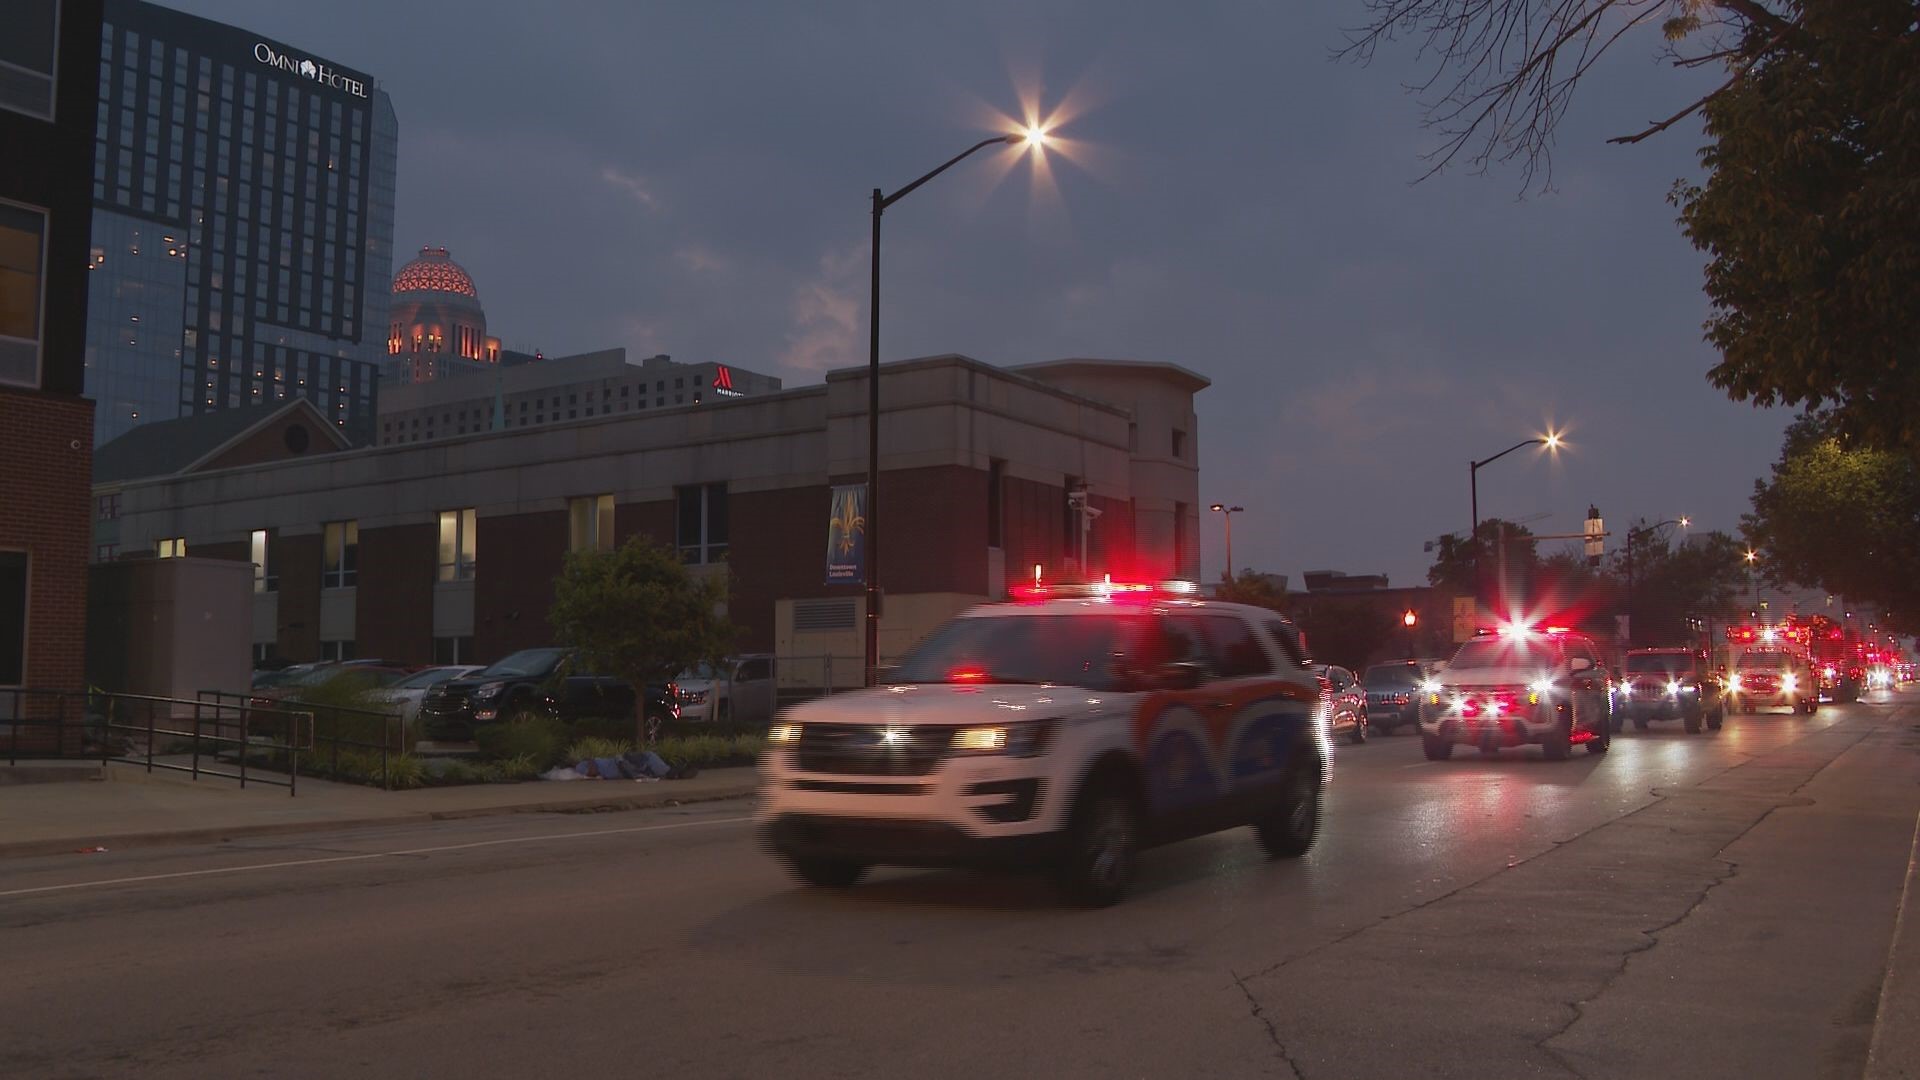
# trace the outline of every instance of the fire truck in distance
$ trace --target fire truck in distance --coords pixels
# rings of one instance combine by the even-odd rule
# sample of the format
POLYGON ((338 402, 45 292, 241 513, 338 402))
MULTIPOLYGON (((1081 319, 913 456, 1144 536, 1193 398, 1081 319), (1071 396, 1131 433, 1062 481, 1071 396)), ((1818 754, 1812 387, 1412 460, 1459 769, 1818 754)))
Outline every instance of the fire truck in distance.
POLYGON ((1775 625, 1729 627, 1727 633, 1731 656, 1724 689, 1727 712, 1750 713, 1765 707, 1786 707, 1808 716, 1816 712, 1821 696, 1820 683, 1808 642, 1808 627, 1790 621, 1775 625))
POLYGON ((1863 652, 1865 647, 1859 633, 1826 616, 1816 615, 1805 623, 1806 638, 1819 680, 1823 699, 1838 703, 1858 700, 1865 686, 1867 675, 1863 652))

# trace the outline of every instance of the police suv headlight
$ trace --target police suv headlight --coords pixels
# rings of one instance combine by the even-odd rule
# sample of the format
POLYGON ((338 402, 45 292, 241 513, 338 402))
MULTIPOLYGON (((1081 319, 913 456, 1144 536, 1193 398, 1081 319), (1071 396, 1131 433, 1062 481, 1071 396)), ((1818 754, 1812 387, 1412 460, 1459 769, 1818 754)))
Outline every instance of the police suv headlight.
POLYGON ((800 724, 794 723, 774 724, 769 731, 768 742, 775 745, 789 745, 797 743, 800 739, 802 729, 800 724))
POLYGON ((1026 721, 1012 724, 971 726, 956 729, 953 734, 950 747, 955 755, 1003 755, 1019 757, 1034 757, 1044 751, 1052 736, 1057 721, 1026 721))

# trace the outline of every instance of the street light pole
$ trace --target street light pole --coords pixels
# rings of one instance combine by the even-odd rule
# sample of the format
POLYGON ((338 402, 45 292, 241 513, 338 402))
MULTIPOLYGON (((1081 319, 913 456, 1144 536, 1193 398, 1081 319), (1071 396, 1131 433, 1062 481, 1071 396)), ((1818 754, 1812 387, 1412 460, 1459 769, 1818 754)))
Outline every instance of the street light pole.
POLYGON ((1477 604, 1482 583, 1480 554, 1481 546, 1478 541, 1477 474, 1480 469, 1524 447, 1543 444, 1549 451, 1557 450, 1560 443, 1558 434, 1551 432, 1547 435, 1525 439, 1506 449, 1485 459, 1470 462, 1470 494, 1472 521, 1468 536, 1472 548, 1473 590, 1477 604))
POLYGON ((1670 519, 1653 524, 1628 528, 1626 536, 1627 601, 1627 643, 1631 644, 1636 613, 1634 565, 1633 550, 1636 539, 1642 535, 1648 535, 1668 525, 1678 525, 1684 528, 1690 526, 1690 519, 1684 516, 1676 519, 1670 519))
POLYGON ((864 530, 866 610, 864 633, 865 686, 876 685, 878 665, 878 634, 882 592, 879 579, 878 506, 879 465, 879 428, 880 240, 882 215, 887 208, 967 157, 989 146, 1023 143, 1041 146, 1045 133, 1031 129, 1025 132, 996 136, 981 141, 890 195, 875 187, 871 196, 870 328, 868 386, 868 460, 864 530))
POLYGON ((1226 569, 1225 579, 1230 583, 1235 580, 1235 574, 1231 551, 1231 518, 1234 513, 1244 512, 1244 508, 1239 506, 1227 506, 1221 503, 1216 503, 1209 506, 1212 512, 1222 513, 1225 521, 1226 569))

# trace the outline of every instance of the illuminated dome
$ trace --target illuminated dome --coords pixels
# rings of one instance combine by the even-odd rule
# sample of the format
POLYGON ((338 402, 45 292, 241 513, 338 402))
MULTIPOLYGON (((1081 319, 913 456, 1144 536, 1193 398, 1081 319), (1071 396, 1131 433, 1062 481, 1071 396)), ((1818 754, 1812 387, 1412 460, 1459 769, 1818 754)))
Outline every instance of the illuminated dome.
POLYGON ((464 269, 450 259, 447 249, 443 247, 423 247, 418 258, 406 264, 395 273, 392 285, 392 293, 423 292, 461 295, 477 301, 477 292, 470 276, 464 269))
POLYGON ((407 383, 431 380, 458 368, 461 362, 498 364, 500 341, 487 333, 486 318, 470 275, 450 258, 446 247, 422 247, 419 257, 399 268, 393 277, 388 340, 388 355, 400 358, 386 376, 407 383))

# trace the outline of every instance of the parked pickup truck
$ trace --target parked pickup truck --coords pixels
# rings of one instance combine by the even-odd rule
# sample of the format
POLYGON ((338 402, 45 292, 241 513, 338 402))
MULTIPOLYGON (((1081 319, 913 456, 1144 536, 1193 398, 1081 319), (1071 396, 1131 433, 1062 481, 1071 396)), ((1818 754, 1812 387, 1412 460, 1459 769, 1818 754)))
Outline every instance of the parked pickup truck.
MULTIPOLYGON (((420 707, 421 730, 428 739, 458 743, 472 740, 474 728, 525 712, 533 712, 565 719, 628 718, 635 715, 635 694, 632 684, 619 677, 578 673, 572 649, 553 647, 521 650, 473 674, 439 684, 426 695, 420 707)), ((678 718, 679 711, 672 686, 651 686, 646 689, 646 715, 649 729, 678 718)))

